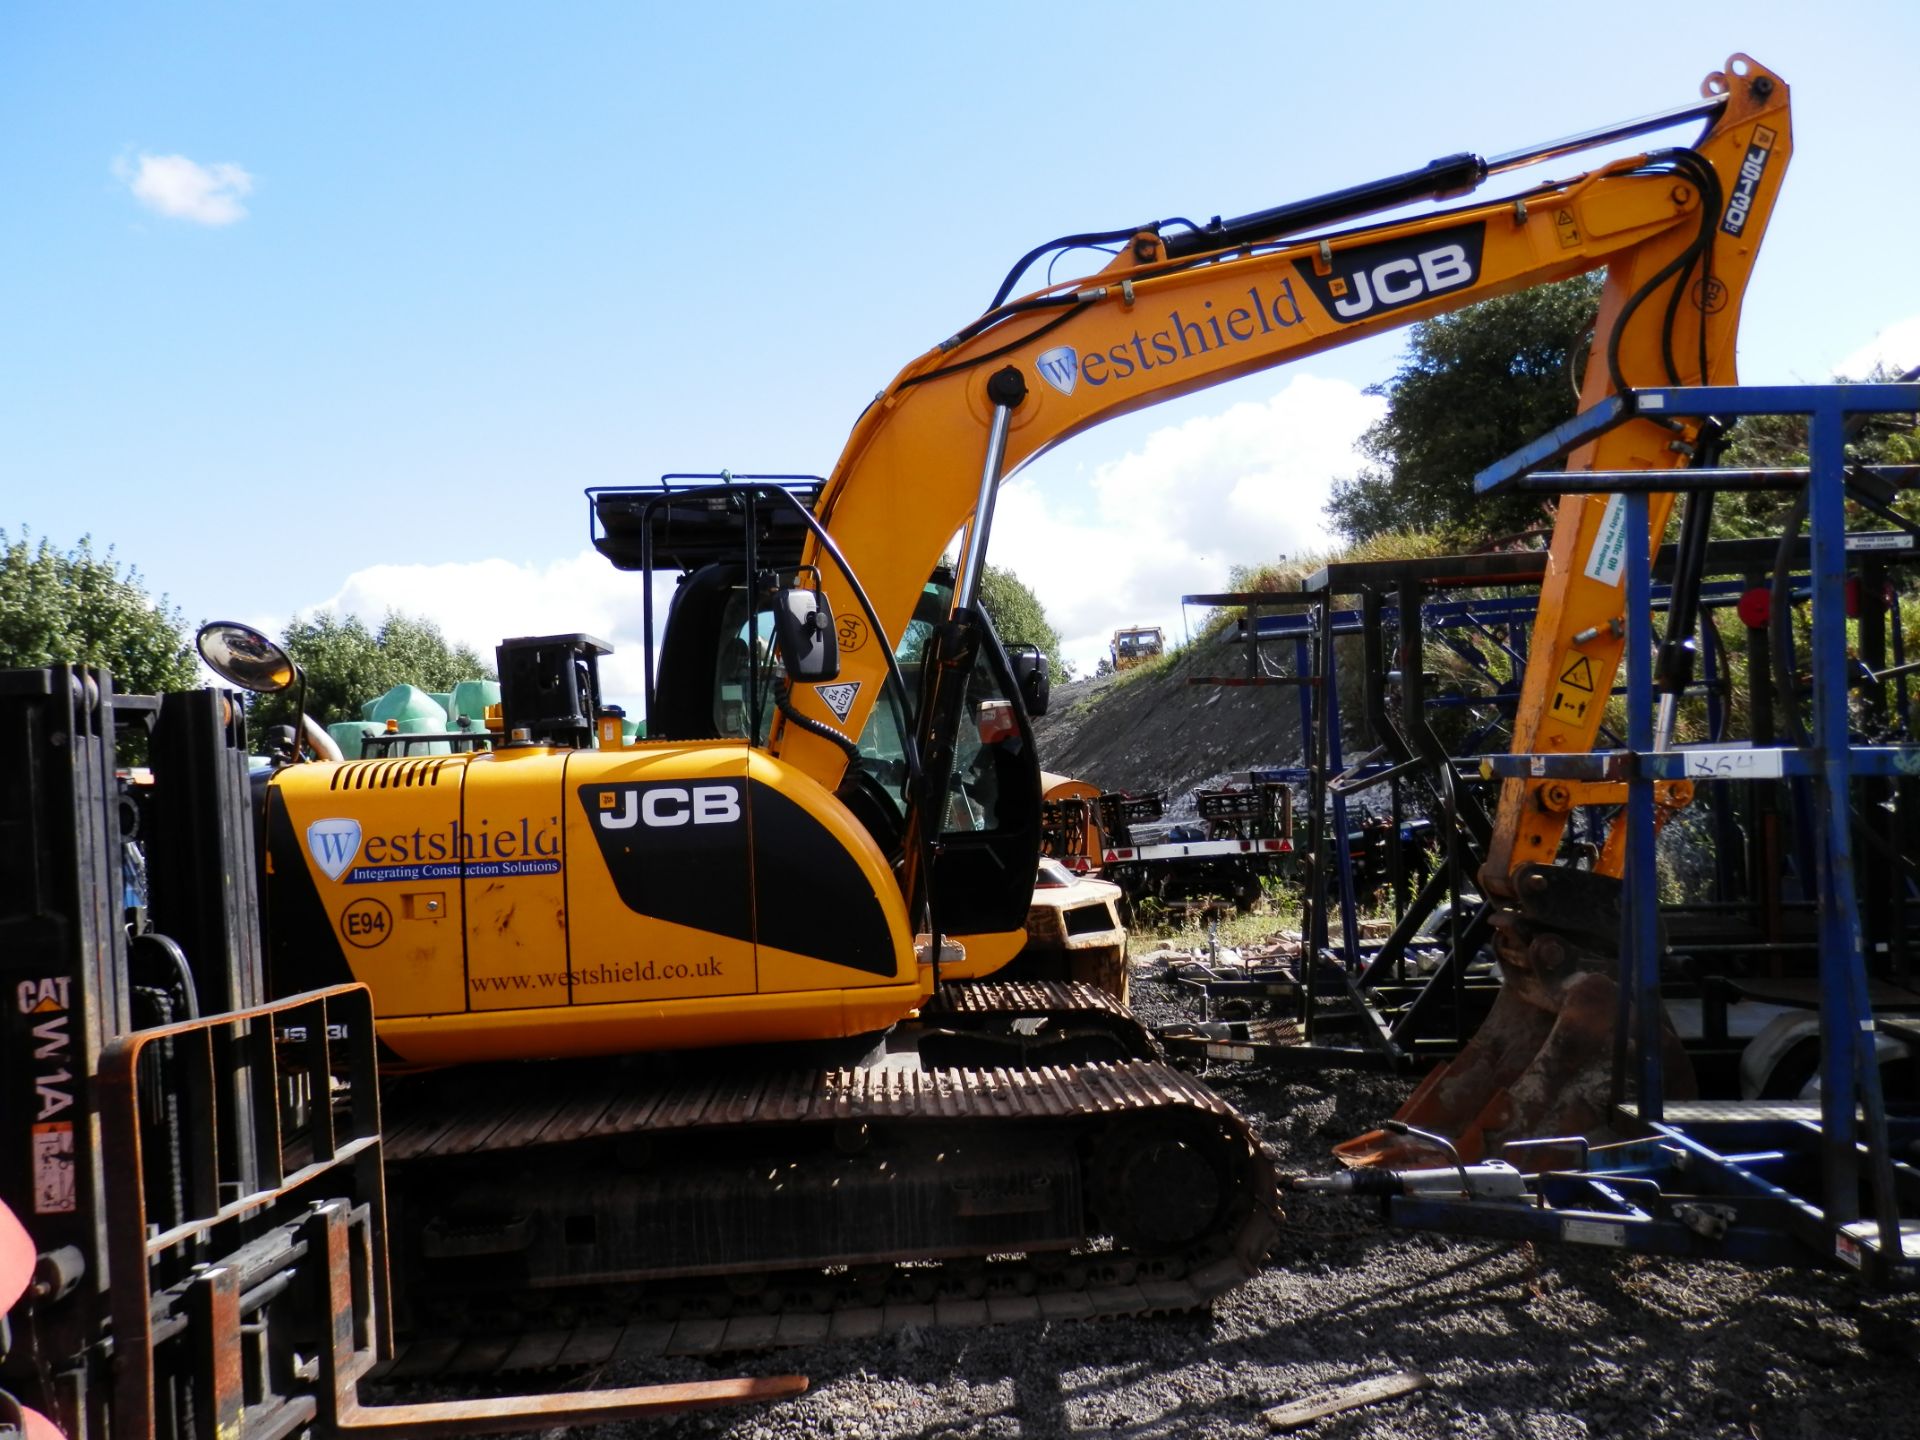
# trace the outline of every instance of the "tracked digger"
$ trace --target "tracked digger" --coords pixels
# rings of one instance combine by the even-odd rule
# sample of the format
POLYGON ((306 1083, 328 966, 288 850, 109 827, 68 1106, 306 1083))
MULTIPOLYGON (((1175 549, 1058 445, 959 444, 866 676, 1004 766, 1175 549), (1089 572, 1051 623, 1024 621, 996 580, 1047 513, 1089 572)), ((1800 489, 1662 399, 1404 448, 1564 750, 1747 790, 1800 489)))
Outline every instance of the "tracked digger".
MULTIPOLYGON (((1070 236, 1022 256, 979 316, 903 368, 867 408, 827 477, 688 477, 589 495, 595 544, 619 567, 678 578, 656 651, 648 612, 647 740, 627 744, 599 689, 603 644, 586 635, 527 637, 501 646, 502 743, 487 753, 283 764, 257 787, 264 998, 364 992, 371 1012, 344 1028, 380 1067, 385 1187, 395 1259, 394 1312, 429 1352, 489 1334, 589 1335, 617 1325, 643 1350, 710 1350, 878 1331, 884 1324, 1135 1313, 1200 1305, 1255 1272, 1280 1223, 1270 1162, 1244 1120, 1192 1078, 1168 1067, 1124 1008, 1080 984, 995 978, 1019 947, 1039 850, 1040 776, 1027 716, 1047 690, 1044 663, 1001 646, 977 600, 999 484, 1029 459, 1104 419, 1501 294, 1604 267, 1608 273, 1585 391, 1730 380, 1739 307, 1791 149, 1786 84, 1739 55, 1689 105, 1500 157, 1450 156, 1415 171, 1238 218, 1162 221, 1070 236), (1482 184, 1565 155, 1687 126, 1693 138, 1477 200, 1482 184), (1099 271, 1016 296, 1023 275, 1050 252, 1111 248, 1099 271), (1367 219, 1426 200, 1440 205, 1414 218, 1367 219)), ((1577 653, 1602 695, 1619 657, 1617 557, 1631 543, 1605 501, 1575 499, 1562 506, 1519 740, 1538 750, 1587 748, 1601 717, 1546 673, 1577 653)), ((1566 797, 1517 781, 1503 802, 1487 888, 1512 900, 1516 941, 1502 956, 1522 990, 1539 872, 1555 873, 1566 797)), ((1707 437, 1646 417, 1610 431, 1572 464, 1653 470, 1687 463, 1707 437)), ((294 683, 260 638, 231 625, 211 632, 206 652, 237 685, 294 683)), ((1561 994, 1535 989, 1526 1001, 1550 1016, 1561 994)))

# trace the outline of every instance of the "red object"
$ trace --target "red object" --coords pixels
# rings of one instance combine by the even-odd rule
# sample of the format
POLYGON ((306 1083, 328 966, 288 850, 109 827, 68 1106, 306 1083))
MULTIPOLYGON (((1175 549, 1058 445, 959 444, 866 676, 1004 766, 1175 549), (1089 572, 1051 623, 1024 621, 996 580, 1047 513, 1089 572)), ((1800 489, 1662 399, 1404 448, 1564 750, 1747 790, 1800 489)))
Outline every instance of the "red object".
POLYGON ((1860 585, 1857 577, 1849 577, 1845 583, 1845 613, 1848 618, 1857 618, 1860 610, 1860 585))
MULTIPOLYGON (((10 1310, 26 1292, 31 1282, 37 1259, 37 1252, 31 1237, 8 1206, 0 1202, 0 1313, 10 1310)), ((25 1440, 67 1440, 64 1433, 51 1419, 22 1404, 18 1407, 23 1424, 25 1440)))
POLYGON ((1745 591, 1739 598, 1736 608, 1742 622, 1748 629, 1763 629, 1769 624, 1771 610, 1771 593, 1766 587, 1754 587, 1745 591))
POLYGON ((31 1238, 14 1214, 4 1203, 0 1203, 0 1312, 9 1311, 29 1287, 38 1254, 31 1238))

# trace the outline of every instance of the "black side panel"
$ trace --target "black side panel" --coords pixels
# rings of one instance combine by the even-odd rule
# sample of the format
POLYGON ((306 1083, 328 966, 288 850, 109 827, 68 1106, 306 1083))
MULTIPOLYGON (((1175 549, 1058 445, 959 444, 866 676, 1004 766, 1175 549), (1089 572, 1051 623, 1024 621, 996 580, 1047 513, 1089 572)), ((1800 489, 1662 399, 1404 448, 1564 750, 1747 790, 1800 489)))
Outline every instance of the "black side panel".
POLYGON ((732 779, 692 783, 588 784, 578 791, 603 858, 623 903, 635 913, 748 942, 753 940, 744 780, 732 779))
POLYGON ((884 977, 895 974, 894 943, 880 903, 857 861, 813 815, 771 786, 738 780, 582 785, 578 796, 591 822, 598 847, 623 903, 636 913, 739 940, 751 941, 884 977))
POLYGON ((751 783, 754 880, 759 943, 876 975, 891 976, 895 971, 893 940, 880 902, 856 859, 805 809, 771 786, 751 783))
POLYGON ((314 886, 304 854, 279 791, 269 787, 266 806, 266 831, 270 873, 266 875, 262 922, 267 950, 270 998, 280 998, 321 987, 354 982, 355 978, 340 948, 331 923, 314 886))

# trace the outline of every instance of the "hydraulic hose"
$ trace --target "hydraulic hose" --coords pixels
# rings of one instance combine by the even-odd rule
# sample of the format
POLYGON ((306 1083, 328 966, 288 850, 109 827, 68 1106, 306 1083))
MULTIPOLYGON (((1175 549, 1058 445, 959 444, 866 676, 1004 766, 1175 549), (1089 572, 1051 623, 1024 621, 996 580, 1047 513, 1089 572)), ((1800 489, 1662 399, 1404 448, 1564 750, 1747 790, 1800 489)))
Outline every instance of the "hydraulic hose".
POLYGON ((860 757, 857 745, 836 729, 802 713, 790 703, 791 680, 783 676, 774 681, 774 696, 776 705, 780 712, 789 722, 807 733, 835 744, 847 757, 850 763, 857 763, 860 757))

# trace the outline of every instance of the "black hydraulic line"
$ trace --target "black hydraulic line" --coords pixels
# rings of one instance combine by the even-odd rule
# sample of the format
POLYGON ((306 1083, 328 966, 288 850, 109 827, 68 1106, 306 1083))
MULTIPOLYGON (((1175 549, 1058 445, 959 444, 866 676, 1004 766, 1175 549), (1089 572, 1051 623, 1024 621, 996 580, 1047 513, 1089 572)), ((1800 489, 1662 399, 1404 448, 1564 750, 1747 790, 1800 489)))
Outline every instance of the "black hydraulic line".
POLYGON ((1060 313, 1044 324, 1012 341, 993 350, 901 381, 898 388, 902 390, 967 370, 1003 357, 1046 335, 1070 319, 1081 302, 1075 296, 1062 296, 1049 303, 1049 308, 1056 304, 1065 306, 1060 313))
MULTIPOLYGON (((1686 497, 1668 609, 1666 629, 1656 663, 1655 688, 1658 693, 1679 697, 1690 685, 1697 651, 1693 639, 1710 531, 1714 491, 1704 490, 1689 493, 1686 497)), ((1697 459, 1711 465, 1718 447, 1716 438, 1704 437, 1697 459)))
POLYGON ((988 329, 1018 315, 1051 309, 1070 309, 1086 301, 1086 291, 1074 291, 1033 297, 1009 304, 1001 304, 991 307, 941 343, 939 348, 944 352, 950 351, 988 329))
MULTIPOLYGON (((1701 253, 1711 245, 1719 207, 1720 191, 1717 172, 1696 152, 1689 150, 1667 150, 1650 154, 1647 166, 1634 173, 1646 174, 1679 173, 1701 188, 1701 225, 1695 240, 1651 277, 1626 302, 1608 339, 1607 358, 1609 376, 1616 393, 1627 390, 1619 365, 1619 350, 1626 328, 1642 304, 1666 282, 1675 279, 1674 295, 1670 300, 1663 343, 1663 358, 1670 384, 1681 384, 1672 356, 1671 329, 1677 314, 1678 296, 1685 291, 1687 277, 1701 253)), ((1709 383, 1704 371, 1700 383, 1709 383)))
POLYGON ((1157 232, 1161 227, 1174 221, 1157 221, 1123 229, 1075 234, 1064 236, 1036 246, 1020 258, 1008 272, 987 308, 988 315, 1000 309, 1012 292, 1020 277, 1041 257, 1051 251, 1093 247, 1124 242, 1143 232, 1157 232))
POLYGON ((1477 155, 1463 153, 1437 159, 1418 169, 1229 219, 1217 217, 1194 231, 1162 237, 1163 250, 1170 259, 1257 242, 1427 199, 1447 199, 1471 193, 1489 176, 1488 163, 1477 155))
POLYGON ((1725 110, 1726 96, 1715 96, 1626 121, 1506 152, 1489 160, 1465 152, 1436 159, 1417 169, 1229 219, 1216 216, 1205 227, 1179 216, 1124 229, 1071 234, 1035 247, 1024 255, 1007 274, 988 309, 991 313, 1003 304, 1026 269, 1050 251, 1117 244, 1143 232, 1159 234, 1166 257, 1177 258, 1262 241, 1428 199, 1448 199, 1471 193, 1490 176, 1523 168, 1557 157, 1666 129, 1697 119, 1712 122, 1725 110), (1185 227, 1181 234, 1161 234, 1171 224, 1185 227))
POLYGON ((810 734, 835 744, 847 757, 850 763, 857 763, 860 757, 858 746, 843 733, 798 711, 791 703, 791 682, 785 676, 774 679, 774 701, 781 714, 792 724, 810 734))
MULTIPOLYGON (((1702 277, 1700 284, 1703 300, 1711 291, 1712 240, 1715 233, 1715 220, 1721 210, 1722 191, 1716 171, 1694 152, 1682 152, 1677 167, 1700 188, 1702 219, 1700 235, 1687 252, 1688 261, 1669 292, 1662 333, 1663 362, 1673 385, 1683 384, 1672 350, 1674 333, 1682 300, 1690 291, 1690 282, 1696 262, 1700 265, 1702 277)), ((1709 384, 1706 315, 1704 305, 1700 311, 1698 334, 1699 384, 1709 384)))

